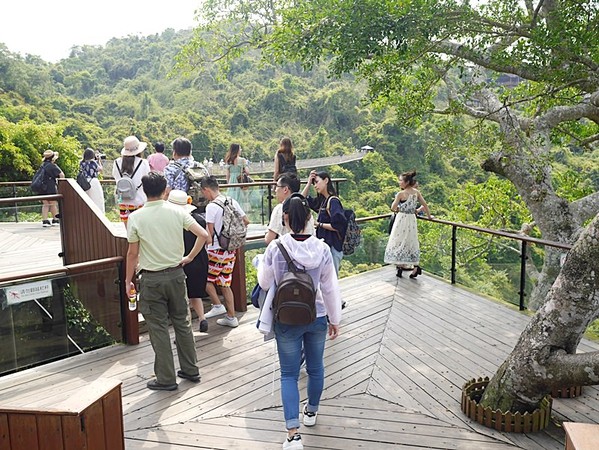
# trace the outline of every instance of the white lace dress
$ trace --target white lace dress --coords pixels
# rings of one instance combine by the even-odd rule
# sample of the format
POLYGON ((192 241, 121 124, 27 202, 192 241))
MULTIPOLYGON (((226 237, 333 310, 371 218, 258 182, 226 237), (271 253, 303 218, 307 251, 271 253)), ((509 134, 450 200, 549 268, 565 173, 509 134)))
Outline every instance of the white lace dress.
POLYGON ((420 253, 417 226, 417 221, 415 213, 417 208, 417 195, 412 194, 404 202, 399 204, 398 209, 399 211, 394 222, 385 251, 384 258, 384 263, 405 266, 419 265, 420 259, 420 253))

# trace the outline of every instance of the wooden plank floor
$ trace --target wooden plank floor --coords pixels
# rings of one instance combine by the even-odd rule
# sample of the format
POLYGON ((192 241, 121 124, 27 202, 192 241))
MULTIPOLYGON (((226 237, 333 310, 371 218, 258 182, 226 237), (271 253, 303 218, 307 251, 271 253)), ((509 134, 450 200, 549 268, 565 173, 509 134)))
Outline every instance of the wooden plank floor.
MULTIPOLYGON (((384 268, 341 280, 343 296, 348 302, 339 339, 328 342, 325 356, 326 378, 317 427, 302 429, 306 449, 370 449, 405 448, 456 449, 564 449, 564 433, 556 423, 562 420, 599 423, 599 388, 587 387, 580 398, 554 401, 554 422, 546 431, 525 435, 500 433, 471 422, 460 412, 460 394, 463 383, 473 377, 491 375, 510 351, 529 318, 525 315, 425 274, 415 280, 396 278, 392 267, 384 268)), ((99 378, 122 379, 126 448, 131 449, 280 449, 284 434, 284 423, 280 398, 278 365, 273 341, 265 343, 255 328, 257 311, 252 308, 240 317, 240 327, 233 329, 219 327, 211 318, 209 333, 195 333, 202 381, 197 385, 182 379, 176 392, 149 391, 144 385, 153 375, 153 351, 145 335, 138 346, 113 346, 0 378, 0 406, 32 405, 49 407, 99 378)), ((580 351, 599 350, 599 344, 584 340, 580 351)), ((300 381, 302 401, 305 399, 306 376, 303 372, 300 381)))

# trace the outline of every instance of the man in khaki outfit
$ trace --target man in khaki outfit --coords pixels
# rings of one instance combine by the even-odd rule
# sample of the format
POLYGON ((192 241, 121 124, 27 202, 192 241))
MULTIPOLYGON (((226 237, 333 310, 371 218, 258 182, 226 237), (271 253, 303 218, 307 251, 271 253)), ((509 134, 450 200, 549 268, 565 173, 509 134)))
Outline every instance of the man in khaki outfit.
POLYGON ((148 200, 143 207, 130 215, 127 231, 129 246, 127 254, 127 267, 125 281, 125 288, 128 292, 135 287, 133 280, 136 268, 139 267, 139 308, 147 324, 151 343, 155 353, 154 371, 157 379, 147 382, 147 388, 154 390, 176 390, 177 386, 168 322, 170 317, 175 334, 178 357, 181 370, 176 373, 179 377, 195 382, 200 382, 197 358, 191 324, 191 318, 186 291, 185 274, 182 267, 193 260, 203 247, 209 234, 188 214, 181 208, 163 200, 166 187, 166 180, 163 175, 156 172, 151 172, 142 178, 142 185, 148 200), (183 229, 190 231, 198 237, 189 254, 184 257, 183 229))

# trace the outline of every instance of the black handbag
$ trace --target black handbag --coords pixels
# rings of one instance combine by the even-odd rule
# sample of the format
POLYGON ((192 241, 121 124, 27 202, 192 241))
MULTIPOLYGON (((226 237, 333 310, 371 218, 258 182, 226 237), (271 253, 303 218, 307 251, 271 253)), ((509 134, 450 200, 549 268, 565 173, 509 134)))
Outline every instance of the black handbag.
POLYGON ((388 226, 388 234, 392 234, 391 233, 394 223, 395 219, 397 214, 395 213, 390 216, 388 226))
POLYGON ((82 171, 80 171, 77 176, 76 181, 84 191, 90 190, 91 186, 91 185, 87 178, 82 171))

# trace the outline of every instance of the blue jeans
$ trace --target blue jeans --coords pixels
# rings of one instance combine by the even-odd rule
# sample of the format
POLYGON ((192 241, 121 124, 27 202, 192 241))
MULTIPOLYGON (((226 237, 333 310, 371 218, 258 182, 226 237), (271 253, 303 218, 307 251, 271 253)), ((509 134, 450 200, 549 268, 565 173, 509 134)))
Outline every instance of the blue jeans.
POLYGON ((309 325, 284 325, 276 322, 274 327, 281 370, 281 393, 285 420, 287 429, 299 428, 300 424, 299 417, 299 404, 300 400, 298 384, 302 347, 304 348, 306 361, 306 368, 308 375, 307 393, 308 397, 308 411, 317 413, 324 384, 324 366, 323 355, 328 326, 326 316, 318 318, 309 325))
POLYGON ((333 263, 337 277, 339 274, 339 269, 341 261, 343 257, 344 256, 342 251, 337 251, 334 247, 330 247, 331 255, 332 255, 333 263))

